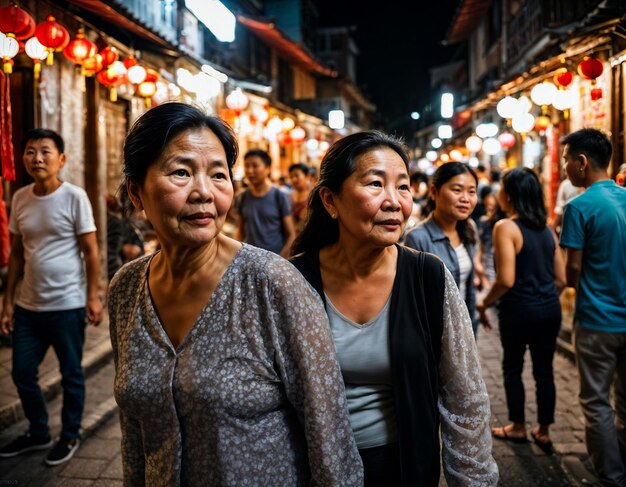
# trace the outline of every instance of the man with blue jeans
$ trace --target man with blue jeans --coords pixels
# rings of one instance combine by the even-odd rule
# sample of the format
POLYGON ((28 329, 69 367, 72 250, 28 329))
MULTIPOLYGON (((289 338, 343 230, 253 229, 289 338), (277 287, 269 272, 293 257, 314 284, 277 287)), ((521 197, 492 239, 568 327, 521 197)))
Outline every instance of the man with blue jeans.
POLYGON ((37 381, 37 370, 49 347, 53 347, 59 361, 63 387, 62 430, 59 440, 46 458, 47 465, 58 465, 70 459, 78 448, 80 439, 79 432, 85 397, 85 383, 81 364, 86 320, 98 326, 102 319, 102 306, 98 293, 99 259, 92 208, 84 190, 58 178, 58 173, 65 163, 63 139, 53 131, 35 128, 26 134, 23 161, 27 172, 34 179, 34 183, 18 190, 13 197, 9 224, 12 240, 7 282, 0 324, 2 333, 13 331, 13 350, 12 373, 26 417, 30 424, 28 432, 0 450, 0 458, 12 457, 28 451, 45 449, 52 446, 44 397, 37 381), (19 289, 17 281, 24 273, 19 289))
POLYGON ((560 242, 567 252, 567 284, 577 289, 575 321, 575 347, 580 380, 580 403, 585 417, 587 448, 602 485, 626 487, 626 259, 624 253, 626 246, 626 189, 618 186, 608 177, 607 170, 612 154, 612 145, 603 133, 594 129, 583 129, 564 137, 564 169, 574 186, 586 188, 585 192, 571 200, 565 207, 560 242), (614 406, 610 399, 611 384, 614 392, 614 406))

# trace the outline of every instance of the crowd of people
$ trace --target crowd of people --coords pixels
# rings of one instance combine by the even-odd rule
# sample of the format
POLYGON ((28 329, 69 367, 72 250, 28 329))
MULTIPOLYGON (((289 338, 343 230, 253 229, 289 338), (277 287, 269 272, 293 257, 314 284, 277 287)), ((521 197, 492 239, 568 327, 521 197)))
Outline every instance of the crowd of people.
MULTIPOLYGON (((556 395, 552 366, 561 319, 559 295, 566 284, 577 289, 576 348, 588 444, 594 466, 605 485, 626 486, 624 450, 626 443, 626 261, 620 257, 626 245, 626 192, 607 176, 612 147, 604 134, 589 128, 564 138, 564 171, 578 194, 563 188, 558 222, 549 220, 539 176, 526 167, 496 172, 454 161, 440 166, 430 175, 412 171, 402 140, 374 129, 345 136, 330 146, 318 170, 301 162, 289 166, 289 179, 273 183, 271 155, 256 147, 243 155, 244 183, 233 181, 233 166, 239 157, 236 136, 227 124, 187 104, 170 102, 148 110, 132 126, 124 145, 124 182, 118 195, 108 197, 108 315, 116 370, 114 394, 120 409, 124 478, 129 485, 437 485, 442 471, 449 486, 497 485, 499 471, 491 453, 493 440, 527 442, 524 386, 521 378, 525 351, 530 351, 537 392, 537 425, 529 431, 534 442, 549 454, 556 395), (510 424, 491 429, 489 397, 481 373, 476 339, 497 327, 503 348, 503 374, 510 424), (156 251, 148 250, 143 242, 146 227, 156 236, 156 251)), ((81 355, 85 316, 96 325, 102 318, 101 304, 94 298, 93 219, 83 193, 56 177, 64 161, 62 144, 48 131, 30 137, 23 161, 36 183, 16 194, 11 215, 12 251, 2 319, 2 331, 14 330, 16 350, 27 345, 49 313, 79 312, 83 317, 72 355, 81 355), (46 239, 38 212, 49 196, 70 199, 83 212, 66 239, 79 264, 85 260, 87 291, 76 296, 86 307, 56 303, 47 280, 16 297, 16 280, 23 268, 28 278, 50 272, 36 251, 46 239), (39 145, 53 145, 55 163, 39 145)), ((28 433, 0 450, 0 458, 49 447, 51 441, 34 371, 50 343, 62 362, 65 396, 72 398, 72 387, 65 384, 67 358, 55 338, 39 338, 39 355, 14 354, 13 373, 30 425, 28 433)), ((78 446, 79 399, 64 406, 62 436, 49 465, 69 460, 78 446)))

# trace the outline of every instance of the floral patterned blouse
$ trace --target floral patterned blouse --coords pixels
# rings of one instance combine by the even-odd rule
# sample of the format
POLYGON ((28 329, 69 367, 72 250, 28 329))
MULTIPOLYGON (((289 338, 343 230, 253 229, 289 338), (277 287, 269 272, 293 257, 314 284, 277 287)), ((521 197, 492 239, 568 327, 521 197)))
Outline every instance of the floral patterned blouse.
POLYGON ((343 383, 325 311, 320 299, 291 263, 269 252, 245 244, 234 258, 192 329, 177 349, 173 347, 155 312, 147 284, 147 273, 151 255, 128 263, 114 278, 109 291, 110 330, 116 368, 115 397, 120 408, 124 477, 126 485, 281 486, 321 485, 326 486, 362 485, 362 467, 349 422, 343 383))

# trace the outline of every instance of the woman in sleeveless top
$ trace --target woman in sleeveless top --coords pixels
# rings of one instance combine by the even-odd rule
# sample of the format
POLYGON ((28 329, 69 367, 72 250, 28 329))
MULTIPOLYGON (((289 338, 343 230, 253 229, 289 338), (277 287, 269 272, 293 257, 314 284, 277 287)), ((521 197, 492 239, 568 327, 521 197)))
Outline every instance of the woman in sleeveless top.
POLYGON ((556 397, 552 365, 561 318, 559 295, 565 284, 565 275, 563 258, 552 231, 546 224, 546 215, 541 184, 535 173, 527 168, 517 168, 505 173, 498 197, 501 206, 510 216, 496 223, 493 234, 496 269, 496 279, 482 302, 477 305, 481 321, 486 321, 485 310, 497 303, 501 341, 503 349, 503 374, 510 424, 492 429, 493 436, 499 439, 520 442, 527 441, 524 408, 525 396, 522 374, 526 348, 530 350, 536 389, 538 427, 531 428, 531 435, 538 446, 547 451, 553 450, 548 429, 553 422, 556 397))
POLYGON ((346 136, 330 147, 321 164, 320 178, 311 198, 308 220, 294 245, 292 261, 319 293, 325 303, 330 325, 345 383, 350 419, 364 467, 365 486, 438 486, 441 458, 448 486, 495 485, 498 477, 497 467, 491 455, 491 435, 489 429, 489 404, 467 310, 452 276, 437 256, 412 250, 397 244, 412 210, 407 153, 400 140, 377 131, 366 131, 346 136))

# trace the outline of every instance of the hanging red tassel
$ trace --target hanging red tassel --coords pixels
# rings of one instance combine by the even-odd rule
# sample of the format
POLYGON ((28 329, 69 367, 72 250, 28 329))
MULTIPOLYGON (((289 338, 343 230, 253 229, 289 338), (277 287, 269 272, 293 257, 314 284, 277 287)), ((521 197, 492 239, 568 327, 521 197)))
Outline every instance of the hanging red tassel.
POLYGON ((10 97, 10 78, 0 71, 0 157, 2 165, 2 177, 8 181, 15 181, 15 176, 14 155, 13 151, 12 132, 11 106, 10 97))

